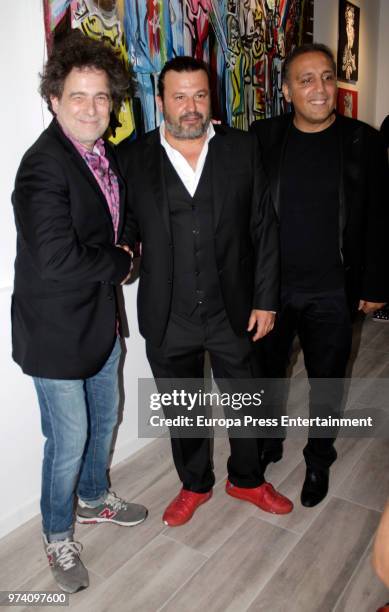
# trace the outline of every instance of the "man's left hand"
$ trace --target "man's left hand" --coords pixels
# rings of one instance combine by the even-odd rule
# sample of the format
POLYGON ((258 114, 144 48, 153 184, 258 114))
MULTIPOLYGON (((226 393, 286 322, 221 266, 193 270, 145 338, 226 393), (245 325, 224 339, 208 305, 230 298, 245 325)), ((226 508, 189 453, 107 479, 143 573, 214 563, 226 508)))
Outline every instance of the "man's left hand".
POLYGON ((247 331, 252 331, 256 325, 256 330, 255 334, 252 338, 254 342, 265 336, 267 334, 273 329, 274 325, 275 318, 275 314, 269 311, 253 309, 250 315, 247 331))
POLYGON ((386 303, 381 303, 371 302, 363 300, 359 301, 358 311, 362 310, 365 314, 369 314, 384 307, 386 303))

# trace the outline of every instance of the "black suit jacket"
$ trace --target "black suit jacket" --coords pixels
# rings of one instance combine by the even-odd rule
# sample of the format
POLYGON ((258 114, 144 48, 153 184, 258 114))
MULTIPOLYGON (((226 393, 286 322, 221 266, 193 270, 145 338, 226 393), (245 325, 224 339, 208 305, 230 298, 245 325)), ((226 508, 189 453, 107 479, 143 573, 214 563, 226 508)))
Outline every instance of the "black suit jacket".
MULTIPOLYGON (((354 308, 359 299, 376 302, 389 302, 389 282, 387 244, 389 227, 388 184, 388 166, 386 149, 379 133, 363 122, 338 115, 336 119, 340 162, 341 166, 339 192, 339 244, 344 264, 346 289, 350 305, 354 308)), ((289 132, 293 119, 293 114, 287 114, 275 118, 254 122, 251 127, 259 142, 277 216, 280 212, 280 187, 282 176, 282 165, 289 132)))
MULTIPOLYGON (((234 129, 216 126, 216 134, 209 144, 208 154, 211 158, 214 228, 216 260, 222 294, 227 314, 235 333, 242 334, 246 330, 251 308, 276 310, 278 306, 278 293, 279 261, 277 225, 255 138, 248 134, 234 129)), ((121 143, 119 150, 123 176, 127 180, 128 204, 128 218, 122 240, 133 246, 138 237, 142 243, 142 253, 138 299, 138 313, 140 330, 143 336, 157 346, 162 342, 170 311, 173 277, 173 247, 170 224, 169 207, 163 173, 163 151, 160 141, 159 130, 154 130, 138 143, 121 143)))
MULTIPOLYGON (((114 246, 114 232, 110 213, 103 193, 85 162, 54 120, 24 156, 17 173, 14 192, 12 197, 17 229, 17 248, 12 314, 13 357, 26 373, 34 376, 61 379, 86 378, 99 371, 112 350, 116 334, 116 297, 113 285, 120 283, 130 270, 130 256, 122 250, 114 246)), ((120 231, 123 225, 125 193, 121 181, 120 231)), ((106 150, 114 171, 116 164, 108 144, 106 150)))

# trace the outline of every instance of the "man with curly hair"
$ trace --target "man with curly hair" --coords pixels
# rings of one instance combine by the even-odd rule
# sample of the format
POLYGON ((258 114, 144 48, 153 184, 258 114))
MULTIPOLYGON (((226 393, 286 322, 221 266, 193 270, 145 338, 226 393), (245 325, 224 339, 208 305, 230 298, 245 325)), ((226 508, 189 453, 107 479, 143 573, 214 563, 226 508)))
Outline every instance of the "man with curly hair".
POLYGON ((130 85, 129 75, 111 50, 99 42, 86 38, 80 32, 73 32, 56 45, 41 76, 41 93, 54 116, 53 121, 23 157, 16 178, 13 200, 17 232, 17 250, 12 308, 13 340, 13 357, 25 373, 33 377, 41 412, 42 431, 46 439, 43 459, 41 504, 44 543, 51 568, 60 588, 70 593, 88 587, 88 573, 79 556, 81 545, 73 540, 74 506, 78 495, 76 518, 81 523, 107 522, 127 526, 139 524, 146 518, 147 509, 140 505, 127 503, 109 490, 107 471, 113 432, 118 416, 118 368, 121 352, 118 325, 116 287, 126 282, 132 266, 132 256, 120 243, 124 213, 124 191, 111 148, 102 138, 108 128, 111 112, 117 110, 130 85))

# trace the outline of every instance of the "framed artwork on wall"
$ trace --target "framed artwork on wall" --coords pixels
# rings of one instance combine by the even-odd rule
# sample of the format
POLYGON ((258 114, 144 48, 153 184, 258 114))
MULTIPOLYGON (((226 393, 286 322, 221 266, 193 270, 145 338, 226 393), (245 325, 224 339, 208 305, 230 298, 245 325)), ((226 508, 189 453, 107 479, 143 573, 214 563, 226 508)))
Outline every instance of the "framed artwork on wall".
POLYGON ((354 83, 358 81, 359 40, 360 9, 356 6, 347 0, 339 0, 339 30, 338 43, 337 66, 337 76, 339 80, 346 81, 354 83))
POLYGON ((357 118, 358 116, 358 91, 342 88, 338 88, 337 107, 337 111, 341 114, 348 117, 357 118))

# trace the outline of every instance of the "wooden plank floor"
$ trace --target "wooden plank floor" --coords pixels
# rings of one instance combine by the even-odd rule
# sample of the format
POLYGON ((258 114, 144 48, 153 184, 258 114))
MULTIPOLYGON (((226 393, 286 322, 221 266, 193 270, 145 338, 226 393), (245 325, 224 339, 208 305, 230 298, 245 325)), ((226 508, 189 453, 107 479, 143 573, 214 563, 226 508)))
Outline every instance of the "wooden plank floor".
MULTIPOLYGON (((193 612, 203 610, 210 612, 372 612, 389 599, 389 594, 373 573, 370 563, 372 540, 388 494, 389 480, 389 439, 345 438, 337 440, 338 459, 332 470, 329 496, 314 509, 303 508, 298 500, 306 468, 302 456, 303 439, 291 438, 286 442, 284 460, 268 469, 267 478, 294 501, 295 509, 290 515, 279 517, 265 513, 253 506, 227 496, 224 491, 228 447, 226 438, 216 438, 214 452, 216 483, 212 500, 199 509, 189 524, 173 530, 162 525, 161 517, 164 507, 177 492, 179 485, 172 465, 169 440, 157 440, 111 471, 112 488, 125 498, 145 504, 149 509, 149 516, 145 523, 135 528, 125 528, 111 525, 77 526, 76 537, 84 546, 82 557, 90 573, 91 584, 88 589, 71 596, 69 610, 101 612, 193 612)), ((0 590, 55 590, 56 586, 51 576, 41 544, 40 518, 36 517, 0 541, 0 590)), ((355 330, 353 376, 389 377, 389 326, 368 320, 355 330)), ((301 376, 303 371, 302 356, 295 354, 293 376, 301 376)))

